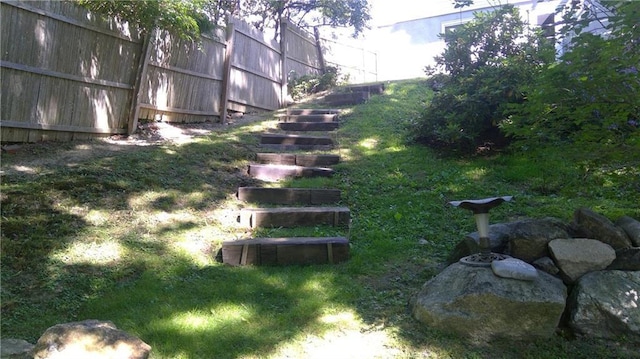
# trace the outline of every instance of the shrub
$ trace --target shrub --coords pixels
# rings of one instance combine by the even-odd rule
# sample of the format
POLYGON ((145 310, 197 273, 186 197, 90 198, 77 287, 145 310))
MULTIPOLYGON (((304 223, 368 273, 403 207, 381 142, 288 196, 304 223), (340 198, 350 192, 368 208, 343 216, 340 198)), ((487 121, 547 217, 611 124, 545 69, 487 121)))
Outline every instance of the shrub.
POLYGON ((505 140, 498 127, 506 104, 513 103, 521 103, 524 99, 521 88, 535 77, 541 66, 553 60, 553 47, 539 33, 533 32, 525 33, 526 28, 519 14, 518 9, 512 6, 504 6, 491 13, 476 13, 474 20, 454 30, 440 35, 446 43, 446 48, 442 55, 436 57, 436 68, 426 68, 427 75, 441 74, 432 81, 439 91, 425 110, 414 133, 414 140, 436 147, 454 149, 463 152, 473 152, 479 146, 487 143, 502 145, 505 140), (449 78, 443 78, 441 73, 447 73, 449 78))
POLYGON ((338 85, 339 83, 339 71, 338 67, 331 66, 327 66, 324 73, 319 75, 305 75, 298 77, 295 72, 290 73, 288 81, 288 90, 293 99, 297 101, 312 94, 328 90, 338 85))

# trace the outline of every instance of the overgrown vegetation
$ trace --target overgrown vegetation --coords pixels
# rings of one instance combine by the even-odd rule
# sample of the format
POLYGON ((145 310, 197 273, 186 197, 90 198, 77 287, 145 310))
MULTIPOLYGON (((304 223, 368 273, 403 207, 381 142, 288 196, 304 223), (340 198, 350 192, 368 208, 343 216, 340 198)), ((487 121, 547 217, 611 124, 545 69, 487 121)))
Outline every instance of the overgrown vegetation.
POLYGON ((447 46, 443 54, 436 58, 438 69, 426 69, 431 75, 437 70, 444 73, 432 79, 439 90, 416 125, 413 134, 414 139, 435 147, 469 153, 475 152, 480 146, 495 145, 502 147, 517 139, 519 149, 527 150, 561 143, 570 144, 582 151, 592 151, 593 146, 605 148, 620 146, 635 148, 640 144, 640 78, 638 74, 640 29, 637 25, 637 15, 640 11, 640 3, 624 1, 603 1, 607 11, 606 33, 600 36, 582 30, 597 19, 606 22, 601 13, 596 14, 576 2, 567 5, 569 9, 561 8, 564 25, 560 40, 571 43, 559 60, 555 60, 554 43, 544 38, 542 32, 531 30, 523 23, 517 10, 512 6, 502 6, 492 13, 477 13, 473 21, 442 35, 447 46))
POLYGON ((353 221, 349 234, 352 245, 351 260, 335 266, 233 268, 214 261, 222 240, 261 235, 332 235, 334 228, 270 229, 252 233, 236 224, 235 215, 241 205, 233 197, 238 186, 258 184, 241 174, 255 150, 257 132, 274 131, 275 120, 220 127, 213 135, 182 145, 169 144, 103 153, 93 150, 92 143, 26 145, 18 155, 2 154, 2 288, 2 336, 35 341, 46 328, 57 323, 86 319, 112 320, 119 328, 139 336, 153 347, 152 358, 263 358, 324 356, 466 358, 621 358, 637 353, 626 344, 556 338, 528 343, 499 342, 480 347, 422 326, 409 316, 406 302, 441 268, 452 247, 467 233, 476 230, 470 214, 446 205, 449 200, 500 195, 515 195, 516 201, 492 210, 492 223, 527 217, 555 216, 568 222, 577 207, 587 206, 613 219, 625 214, 640 219, 637 197, 640 186, 640 151, 619 157, 619 161, 586 166, 567 157, 568 147, 547 147, 540 158, 508 154, 473 158, 443 158, 425 146, 406 144, 404 128, 419 117, 432 92, 423 80, 391 83, 383 96, 374 96, 368 103, 345 110, 337 136, 343 161, 333 178, 288 181, 281 186, 322 186, 342 189, 342 204, 351 208, 353 221), (68 150, 93 152, 84 160, 67 157, 68 150), (67 161, 46 161, 59 155, 67 161))
POLYGON ((334 66, 327 66, 324 72, 316 75, 310 74, 299 76, 294 73, 290 73, 287 85, 288 92, 295 102, 309 96, 320 92, 329 90, 343 83, 346 83, 348 79, 343 78, 340 77, 339 68, 334 66))

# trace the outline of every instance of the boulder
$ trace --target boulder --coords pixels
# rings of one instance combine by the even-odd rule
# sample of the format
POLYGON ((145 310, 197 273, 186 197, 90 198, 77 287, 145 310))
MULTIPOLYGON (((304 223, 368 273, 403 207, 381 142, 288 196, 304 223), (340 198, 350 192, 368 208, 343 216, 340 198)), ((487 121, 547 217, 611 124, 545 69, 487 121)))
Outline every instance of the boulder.
POLYGON ((606 271, 587 273, 579 279, 568 301, 569 325, 578 336, 617 340, 622 339, 629 342, 640 343, 640 300, 639 296, 640 286, 640 271, 606 271))
MULTIPOLYGON (((527 219, 506 223, 500 223, 494 224, 489 227, 489 235, 492 251, 498 253, 504 253, 523 260, 530 263, 537 259, 548 255, 547 244, 550 240, 558 238, 569 238, 568 226, 560 220, 555 218, 550 217, 541 219, 527 219)), ((456 246, 448 259, 449 264, 455 262, 461 258, 478 252, 479 235, 476 231, 469 234, 456 246)))
POLYGON ((580 208, 574 212, 574 218, 571 226, 575 232, 577 237, 590 238, 598 240, 604 243, 608 244, 616 250, 633 246, 631 241, 623 229, 619 228, 604 216, 586 208, 580 208))
POLYGON ((626 233, 634 247, 640 247, 640 221, 634 219, 628 216, 623 216, 618 219, 615 224, 619 227, 626 233))
POLYGON ((460 263, 454 263, 426 283, 410 303, 412 314, 417 320, 429 326, 445 332, 452 332, 478 342, 484 342, 500 338, 509 338, 519 340, 529 340, 552 337, 564 310, 567 291, 561 280, 543 272, 538 272, 538 276, 534 280, 526 281, 496 277, 491 268, 466 266, 460 263))
POLYGON ((39 339, 33 350, 33 359, 78 358, 105 359, 109 358, 136 359, 144 359, 148 358, 151 347, 140 339, 119 329, 110 321, 86 320, 86 321, 66 323, 55 325, 47 329, 39 339))
POLYGON ((530 219, 514 222, 510 224, 511 230, 509 237, 507 254, 524 261, 530 263, 542 257, 549 256, 547 243, 554 239, 570 237, 567 224, 558 219, 549 217, 541 219, 530 219))
POLYGON ((573 283, 583 275, 589 272, 603 270, 612 263, 616 256, 614 249, 609 245, 594 239, 573 238, 567 239, 556 239, 549 242, 549 248, 551 255, 560 271, 562 277, 565 282, 569 284, 573 283))
POLYGON ((545 272, 553 275, 557 275, 559 272, 559 268, 556 266, 554 261, 549 257, 543 257, 538 259, 532 263, 535 267, 545 272))
POLYGON ((627 248, 616 251, 616 257, 614 261, 605 269, 609 270, 617 270, 636 271, 640 271, 640 247, 635 247, 633 248, 627 248))
POLYGON ((2 338, 0 341, 0 359, 28 359, 33 358, 31 351, 33 349, 34 345, 22 339, 18 339, 2 338))

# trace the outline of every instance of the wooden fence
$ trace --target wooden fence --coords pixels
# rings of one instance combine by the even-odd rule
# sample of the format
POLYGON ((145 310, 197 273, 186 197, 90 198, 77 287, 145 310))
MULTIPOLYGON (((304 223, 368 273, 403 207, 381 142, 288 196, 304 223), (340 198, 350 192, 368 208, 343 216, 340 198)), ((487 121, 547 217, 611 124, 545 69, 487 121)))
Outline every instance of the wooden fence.
POLYGON ((139 30, 115 19, 104 19, 70 2, 50 1, 4 1, 0 3, 1 25, 1 68, 0 129, 2 142, 32 142, 46 140, 68 140, 135 132, 138 119, 184 122, 223 121, 228 111, 273 110, 282 107, 286 98, 287 74, 293 71, 301 75, 321 72, 321 55, 313 37, 289 24, 284 24, 280 43, 266 39, 264 35, 239 20, 233 20, 227 29, 204 35, 198 44, 182 41, 166 31, 156 31, 143 37, 139 30))

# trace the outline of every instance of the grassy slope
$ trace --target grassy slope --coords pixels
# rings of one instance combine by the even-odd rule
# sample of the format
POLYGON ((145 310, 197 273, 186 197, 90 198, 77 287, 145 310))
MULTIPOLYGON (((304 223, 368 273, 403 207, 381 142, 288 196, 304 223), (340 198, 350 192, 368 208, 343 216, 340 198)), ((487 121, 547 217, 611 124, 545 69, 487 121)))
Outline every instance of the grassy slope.
MULTIPOLYGON (((406 305, 409 298, 440 269, 448 252, 465 233, 475 230, 470 214, 445 204, 450 200, 512 194, 517 200, 493 210, 491 222, 552 215, 568 221, 578 206, 590 207, 612 218, 625 214, 640 218, 636 195, 639 188, 638 151, 616 162, 571 162, 560 148, 526 157, 500 156, 464 160, 439 157, 424 147, 405 145, 401 130, 417 117, 430 92, 419 81, 392 83, 384 95, 347 111, 338 134, 343 163, 335 167, 338 174, 331 179, 297 180, 287 185, 336 187, 343 191, 343 203, 352 210, 352 260, 337 266, 269 268, 229 268, 212 259, 222 240, 252 235, 235 224, 233 194, 239 185, 251 183, 237 173, 246 165, 261 126, 242 126, 225 130, 191 144, 149 148, 68 166, 46 166, 35 169, 39 175, 24 173, 4 176, 2 186, 2 337, 20 337, 33 341, 51 324, 89 318, 108 319, 152 345, 154 358, 216 358, 305 356, 305 344, 312 338, 338 339, 345 330, 385 332, 395 350, 393 357, 471 358, 476 357, 586 358, 620 356, 617 346, 556 338, 530 344, 496 343, 490 347, 472 346, 451 336, 429 330, 410 318, 406 305)), ((255 235, 283 236, 345 234, 336 229, 319 227, 293 230, 274 229, 257 231, 255 235)), ((13 165, 9 157, 2 167, 13 165)))

